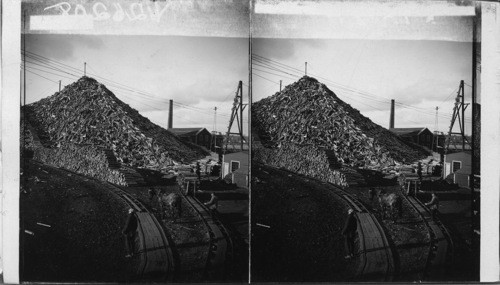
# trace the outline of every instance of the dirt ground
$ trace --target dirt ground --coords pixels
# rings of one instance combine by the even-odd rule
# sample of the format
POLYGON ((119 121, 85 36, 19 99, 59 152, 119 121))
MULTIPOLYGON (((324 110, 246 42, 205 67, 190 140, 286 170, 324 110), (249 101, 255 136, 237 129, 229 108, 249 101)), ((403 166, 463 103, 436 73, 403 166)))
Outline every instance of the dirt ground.
POLYGON ((252 170, 252 256, 251 266, 252 274, 251 278, 252 282, 318 282, 349 281, 357 265, 357 259, 349 260, 344 259, 345 251, 341 230, 344 224, 347 207, 329 188, 329 184, 315 183, 306 178, 293 175, 289 172, 279 170, 254 163, 252 170))
POLYGON ((29 162, 22 171, 21 182, 20 214, 21 218, 20 275, 22 281, 39 282, 126 282, 134 272, 134 260, 125 258, 125 244, 121 231, 127 216, 127 208, 120 200, 103 188, 101 184, 48 166, 42 166, 36 163, 29 162))

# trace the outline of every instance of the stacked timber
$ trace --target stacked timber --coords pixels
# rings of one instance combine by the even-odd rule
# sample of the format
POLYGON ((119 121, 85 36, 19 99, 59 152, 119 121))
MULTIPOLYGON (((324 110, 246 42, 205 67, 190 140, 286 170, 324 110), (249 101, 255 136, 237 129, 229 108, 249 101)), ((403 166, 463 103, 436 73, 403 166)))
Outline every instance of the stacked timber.
POLYGON ((324 151, 317 148, 311 145, 305 146, 301 146, 291 143, 283 143, 278 147, 274 148, 258 147, 253 148, 253 159, 261 162, 267 165, 279 168, 284 168, 293 172, 304 175, 341 186, 348 186, 346 179, 342 173, 329 167, 328 159, 324 151))
POLYGON ((36 140, 36 136, 31 128, 27 125, 21 120, 20 130, 21 136, 20 146, 21 150, 21 155, 25 150, 33 151, 36 146, 41 144, 40 143, 40 142, 36 140))
MULTIPOLYGON (((374 123, 348 104, 339 99, 331 90, 313 78, 305 76, 298 81, 286 87, 280 92, 252 104, 252 123, 255 131, 263 147, 274 150, 275 154, 287 157, 287 159, 258 157, 266 161, 280 161, 281 167, 291 170, 298 168, 307 155, 310 146, 314 147, 314 151, 322 151, 326 159, 321 158, 321 163, 325 163, 332 169, 339 169, 343 167, 382 167, 392 165, 396 162, 409 162, 427 156, 427 152, 421 148, 407 144, 389 131, 374 123), (294 157, 297 159, 287 160, 294 157)), ((309 166, 308 172, 326 171, 325 166, 309 166)), ((344 184, 345 180, 339 178, 336 184, 344 184)), ((321 176, 328 176, 324 172, 321 176)), ((316 154, 312 157, 321 157, 316 154)))
POLYGON ((37 131, 48 134, 47 140, 56 143, 64 143, 93 145, 112 150, 116 160, 111 167, 121 165, 159 170, 165 169, 174 162, 191 161, 207 155, 206 151, 197 146, 183 142, 176 136, 140 115, 137 111, 121 101, 102 84, 89 77, 82 77, 77 81, 51 96, 29 105, 26 110, 28 119, 32 125, 37 127, 37 131))
POLYGON ((118 169, 112 169, 108 163, 108 159, 104 150, 94 145, 78 145, 66 142, 61 142, 56 148, 46 148, 42 147, 34 149, 34 159, 56 167, 64 168, 90 177, 120 185, 126 186, 127 184, 125 177, 118 169))

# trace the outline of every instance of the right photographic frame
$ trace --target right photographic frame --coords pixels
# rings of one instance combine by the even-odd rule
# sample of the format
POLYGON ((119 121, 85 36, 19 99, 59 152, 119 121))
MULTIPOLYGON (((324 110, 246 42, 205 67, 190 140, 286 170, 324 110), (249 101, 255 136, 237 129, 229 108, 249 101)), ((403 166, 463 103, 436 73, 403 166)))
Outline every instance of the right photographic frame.
MULTIPOLYGON (((358 1, 253 1, 251 22, 251 68, 252 90, 251 121, 251 282, 409 282, 480 281, 483 269, 480 265, 481 215, 481 154, 481 14, 487 5, 472 1, 358 1)), ((498 224, 498 212, 491 222, 498 224)), ((498 246, 495 253, 498 260, 498 246)))

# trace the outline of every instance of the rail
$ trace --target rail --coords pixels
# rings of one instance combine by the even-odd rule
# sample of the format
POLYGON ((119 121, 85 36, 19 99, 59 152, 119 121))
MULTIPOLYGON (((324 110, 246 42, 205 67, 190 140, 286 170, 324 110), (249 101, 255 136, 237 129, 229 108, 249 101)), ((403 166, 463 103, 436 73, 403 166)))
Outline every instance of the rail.
POLYGON ((438 270, 442 269, 453 262, 453 241, 447 229, 437 217, 433 218, 430 210, 417 198, 403 195, 403 196, 413 208, 418 213, 426 227, 429 233, 430 240, 429 245, 429 252, 424 273, 424 277, 434 274, 438 270))
MULTIPOLYGON (((136 279, 141 280, 155 278, 167 281, 173 281, 175 265, 174 263, 172 249, 165 233, 161 225, 152 213, 138 200, 123 190, 120 186, 107 182, 101 181, 91 177, 85 176, 67 169, 54 167, 60 170, 71 174, 89 180, 97 181, 108 190, 117 196, 127 206, 135 210, 138 221, 137 235, 135 240, 139 262, 136 273, 136 279)), ((34 163, 44 165, 44 163, 33 159, 34 163)))
POLYGON ((338 186, 333 184, 322 181, 318 179, 298 174, 285 169, 278 170, 284 172, 297 176, 307 178, 307 180, 330 186, 335 194, 355 211, 358 222, 357 232, 359 243, 359 249, 358 254, 360 262, 355 274, 354 279, 361 281, 392 281, 395 273, 395 264, 392 245, 391 246, 383 228, 374 214, 367 209, 362 202, 338 186))
POLYGON ((227 276, 228 267, 231 263, 233 255, 233 245, 229 234, 218 218, 197 199, 189 195, 184 195, 185 199, 191 207, 198 215, 202 220, 208 232, 209 236, 208 253, 204 272, 205 280, 215 280, 217 276, 227 276))
POLYGON ((377 276, 382 276, 383 280, 379 281, 392 281, 395 271, 395 266, 393 250, 387 238, 382 226, 374 214, 369 211, 359 200, 337 186, 333 185, 336 189, 334 192, 354 210, 358 220, 358 231, 360 264, 356 272, 356 279, 373 281, 377 276))

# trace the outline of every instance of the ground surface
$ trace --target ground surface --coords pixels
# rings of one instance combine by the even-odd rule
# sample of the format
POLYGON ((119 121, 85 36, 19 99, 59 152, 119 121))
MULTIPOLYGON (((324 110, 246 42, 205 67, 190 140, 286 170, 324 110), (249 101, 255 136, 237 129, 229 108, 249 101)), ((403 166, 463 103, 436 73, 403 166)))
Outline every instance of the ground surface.
POLYGON ((43 166, 31 162, 22 171, 21 181, 22 189, 20 201, 21 231, 21 244, 20 248, 21 266, 21 280, 30 281, 47 282, 51 281, 66 282, 102 281, 107 282, 121 282, 129 280, 134 267, 134 260, 126 259, 124 240, 121 231, 126 219, 126 214, 127 207, 115 196, 104 189, 100 183, 47 166, 43 166), (36 223, 47 224, 51 227, 43 226, 36 223))
MULTIPOLYGON (((133 281, 138 258, 125 258, 125 243, 121 231, 126 219, 128 206, 108 189, 109 185, 55 168, 31 162, 23 172, 21 195, 22 238, 21 253, 22 260, 21 271, 22 281, 93 282, 118 282, 133 281)), ((179 187, 175 185, 164 185, 159 178, 153 185, 129 187, 121 188, 146 205, 161 222, 172 246, 177 268, 175 282, 197 282, 208 280, 205 272, 209 239, 208 232, 204 223, 184 198, 181 216, 176 216, 171 213, 162 217, 157 197, 150 199, 148 192, 149 188, 166 193, 179 193, 179 187)), ((245 282, 248 278, 248 189, 245 193, 226 193, 220 195, 220 217, 234 238, 235 253, 227 276, 216 276, 212 281, 228 280, 245 282)), ((208 199, 209 193, 201 195, 200 200, 208 199)), ((153 179, 146 177, 149 182, 153 179)))
MULTIPOLYGON (((180 217, 173 215, 161 216, 161 211, 157 198, 149 199, 148 188, 154 189, 157 193, 162 192, 166 194, 175 193, 180 193, 178 185, 163 185, 161 180, 154 181, 146 177, 152 183, 147 186, 128 187, 122 188, 143 203, 153 212, 162 223, 165 230, 172 240, 175 250, 175 254, 179 257, 178 272, 174 281, 179 282, 199 282, 205 280, 204 271, 206 264, 208 249, 209 236, 203 221, 199 219, 196 213, 184 198, 182 202, 182 213, 180 217)), ((232 236, 234 249, 234 257, 227 271, 227 276, 219 276, 210 281, 236 281, 247 282, 248 276, 248 191, 213 191, 219 199, 218 216, 232 236)), ((210 192, 195 195, 202 202, 207 202, 210 198, 210 192)))
POLYGON ((356 259, 344 260, 345 251, 341 232, 346 214, 347 206, 336 197, 327 184, 315 183, 307 179, 279 170, 254 163, 252 170, 252 257, 251 265, 253 282, 273 281, 290 282, 348 281, 357 267, 356 259))
MULTIPOLYGON (((352 280, 352 271, 356 266, 355 261, 343 260, 344 250, 341 232, 346 207, 329 189, 328 184, 316 183, 308 178, 255 163, 252 172, 252 281, 345 281, 352 280)), ((477 280, 477 264, 473 265, 474 255, 471 249, 470 193, 466 191, 441 191, 437 194, 440 199, 440 218, 452 236, 454 247, 454 259, 452 263, 445 266, 445 270, 432 271, 432 274, 426 272, 430 246, 430 233, 420 216, 404 198, 402 216, 395 221, 388 219, 382 219, 377 198, 371 201, 368 192, 369 187, 351 187, 344 189, 359 199, 381 222, 390 244, 393 248, 396 270, 393 281, 403 282, 426 281, 456 281, 477 280)), ((377 190, 382 190, 388 193, 400 193, 398 185, 376 186, 377 190)), ((420 194, 418 198, 425 203, 430 200, 430 194, 420 194)))

